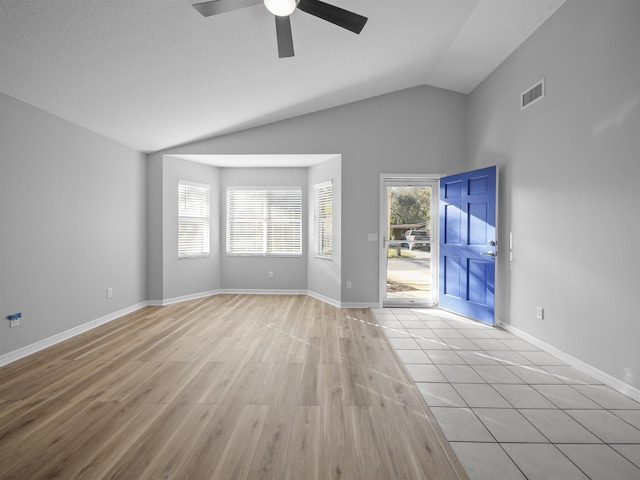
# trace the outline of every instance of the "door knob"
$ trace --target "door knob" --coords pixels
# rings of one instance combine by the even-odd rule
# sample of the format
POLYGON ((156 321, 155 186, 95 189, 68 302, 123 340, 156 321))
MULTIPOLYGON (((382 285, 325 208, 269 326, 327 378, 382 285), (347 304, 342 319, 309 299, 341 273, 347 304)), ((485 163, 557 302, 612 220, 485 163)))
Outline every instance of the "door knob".
POLYGON ((491 251, 487 252, 481 252, 482 255, 486 255, 494 258, 498 255, 496 254, 498 253, 491 251))

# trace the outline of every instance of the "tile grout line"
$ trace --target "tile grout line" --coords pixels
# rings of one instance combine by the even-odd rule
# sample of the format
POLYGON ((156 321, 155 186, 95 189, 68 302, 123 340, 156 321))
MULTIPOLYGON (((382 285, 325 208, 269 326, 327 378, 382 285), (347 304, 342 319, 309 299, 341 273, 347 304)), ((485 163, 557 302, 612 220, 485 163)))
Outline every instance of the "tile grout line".
MULTIPOLYGON (((431 364, 422 363, 402 362, 406 365, 433 365, 446 381, 442 382, 420 382, 413 380, 416 385, 420 383, 431 384, 441 383, 448 384, 462 401, 462 406, 453 405, 449 406, 443 405, 437 408, 450 409, 464 408, 469 409, 494 441, 448 440, 452 443, 483 443, 497 444, 505 455, 526 478, 526 474, 503 446, 509 444, 537 444, 550 445, 581 472, 588 477, 585 471, 563 451, 557 445, 598 445, 605 446, 616 455, 623 458, 640 471, 640 467, 625 455, 615 449, 612 445, 640 445, 640 428, 613 411, 640 411, 640 403, 637 408, 625 407, 615 408, 608 406, 606 399, 596 400, 592 396, 576 387, 588 386, 607 388, 604 384, 594 379, 590 379, 583 372, 577 372, 580 379, 564 378, 551 367, 572 367, 559 360, 555 363, 552 356, 532 345, 529 350, 526 341, 518 338, 508 332, 504 333, 510 337, 499 335, 476 338, 473 332, 481 329, 472 328, 465 324, 466 333, 457 328, 438 315, 430 315, 433 319, 431 325, 415 314, 400 317, 392 310, 395 321, 386 316, 379 320, 381 325, 389 321, 398 322, 404 329, 385 329, 385 337, 388 331, 393 331, 417 340, 440 342, 448 346, 447 350, 457 353, 463 363, 459 364, 450 364, 438 362, 423 345, 419 344, 420 349, 430 360, 431 364), (523 417, 526 422, 548 442, 500 442, 475 411, 483 408, 513 410, 523 417), (545 410, 561 412, 596 439, 598 443, 584 442, 554 442, 521 412, 526 410, 545 410), (606 439, 597 434, 568 412, 573 411, 588 411, 590 410, 609 413, 634 430, 638 432, 639 438, 638 442, 624 443, 607 443, 606 439), (497 396, 506 402, 509 407, 472 407, 455 386, 462 383, 474 385, 488 385, 497 396), (517 385, 529 387, 554 407, 548 408, 519 408, 496 388, 496 385, 517 385), (556 390, 568 389, 587 401, 593 403, 597 407, 574 406, 576 407, 561 406, 535 386, 544 387, 563 387, 556 390), (474 382, 457 382, 450 379, 440 367, 446 365, 457 365, 466 367, 481 379, 482 383, 474 382), (489 350, 497 351, 514 352, 532 365, 519 365, 513 362, 502 361, 489 353, 483 346, 495 343, 488 341, 477 342, 473 340, 496 340, 496 344, 502 345, 506 350, 489 350), (509 368, 505 363, 535 369, 541 374, 554 378, 559 383, 537 383, 531 382, 509 368), (506 381, 490 381, 482 375, 482 367, 491 366, 501 367, 521 381, 517 383, 506 381), (466 357, 458 354, 462 351, 479 352, 492 358, 498 364, 471 364, 466 357), (425 327, 418 327, 433 331, 437 339, 421 337, 410 332, 413 328, 406 327, 405 322, 415 322, 420 321, 425 327), (463 344, 467 343, 460 340, 465 340, 469 342, 468 346, 476 345, 477 349, 462 348, 456 347, 454 343, 463 344), (449 332, 443 332, 448 337, 440 337, 435 330, 453 330, 449 332), (539 364, 533 360, 537 357, 546 357, 545 363, 539 364), (507 342, 502 340, 519 340, 511 344, 520 345, 520 349, 515 348, 507 342), (431 326, 439 321, 446 323, 449 327, 431 326), (594 382, 585 382, 590 380, 594 382)), ((403 350, 392 344, 392 337, 387 337, 394 350, 403 350)))

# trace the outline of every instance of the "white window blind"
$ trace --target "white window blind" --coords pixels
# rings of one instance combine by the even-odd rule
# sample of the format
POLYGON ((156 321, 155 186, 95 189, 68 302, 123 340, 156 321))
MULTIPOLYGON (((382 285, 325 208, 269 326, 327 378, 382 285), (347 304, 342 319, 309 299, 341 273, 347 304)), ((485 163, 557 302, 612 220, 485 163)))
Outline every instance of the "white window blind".
POLYGON ((209 203, 210 189, 209 185, 180 181, 178 187, 178 258, 187 258, 209 256, 209 203))
POLYGON ((302 252, 302 192, 301 187, 276 187, 270 188, 230 187, 227 192, 226 247, 226 253, 233 255, 275 256, 300 256, 302 252))
POLYGON ((315 238, 315 256, 327 258, 331 258, 333 253, 332 246, 332 222, 333 218, 332 211, 332 182, 328 181, 320 184, 314 185, 315 197, 315 203, 314 220, 315 230, 314 234, 315 238))

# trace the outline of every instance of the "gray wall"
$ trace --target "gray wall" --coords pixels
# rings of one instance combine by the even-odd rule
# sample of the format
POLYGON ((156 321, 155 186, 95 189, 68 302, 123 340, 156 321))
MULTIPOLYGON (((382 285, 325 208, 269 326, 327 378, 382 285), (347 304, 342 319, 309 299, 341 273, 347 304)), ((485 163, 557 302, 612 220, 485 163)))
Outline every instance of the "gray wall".
POLYGON ((147 242, 146 251, 147 268, 146 275, 146 295, 148 300, 155 303, 162 303, 163 297, 163 209, 164 202, 163 197, 163 157, 147 158, 146 171, 146 202, 147 206, 146 219, 147 242))
POLYGON ((498 316, 512 326, 632 386, 640 389, 640 323, 635 302, 640 291, 640 257, 635 253, 640 235, 640 223, 637 209, 640 204, 640 52, 640 1, 583 1, 570 0, 469 96, 469 167, 499 164, 501 177, 500 240, 503 254, 499 258, 498 316), (518 101, 520 93, 544 76, 547 90, 545 99, 520 112, 518 101), (513 232, 513 265, 511 270, 506 256, 509 230, 513 232), (536 319, 536 306, 545 308, 545 320, 536 319))
POLYGON ((308 218, 310 219, 308 227, 308 269, 307 273, 308 285, 308 290, 327 300, 331 299, 333 304, 340 304, 341 300, 342 272, 341 273, 342 255, 341 241, 342 235, 342 177, 341 173, 342 161, 340 155, 335 158, 310 167, 308 173, 309 208, 308 218), (314 185, 321 183, 332 180, 332 240, 333 254, 331 259, 316 258, 314 254, 315 246, 314 210, 315 206, 314 185))
MULTIPOLYGON (((377 233, 379 229, 379 173, 456 173, 466 169, 467 108, 465 95, 426 86, 410 89, 229 135, 202 141, 149 155, 150 163, 162 162, 162 154, 223 154, 334 153, 342 155, 342 225, 341 266, 342 274, 341 301, 348 304, 372 304, 379 302, 379 259, 378 242, 367 242, 367 233, 377 233), (353 289, 346 289, 346 280, 351 280, 353 289)), ((154 202, 149 204, 151 217, 157 218, 159 206, 154 202)), ((151 263, 162 251, 152 244, 151 263)), ((157 235, 158 225, 152 224, 151 237, 157 235)), ((152 192, 158 186, 150 185, 152 192)))
POLYGON ((226 290, 238 291, 269 290, 310 291, 334 303, 339 303, 340 299, 340 201, 341 170, 339 157, 312 167, 286 168, 221 168, 189 161, 167 155, 148 161, 147 172, 150 180, 147 195, 150 206, 148 220, 150 231, 148 244, 149 268, 148 288, 150 302, 159 304, 226 290), (302 188, 303 198, 303 253, 301 257, 247 257, 226 255, 225 221, 226 190, 228 186, 298 186, 302 188), (211 188, 210 223, 211 229, 209 258, 177 259, 177 186, 180 179, 209 184, 211 188), (337 239, 336 255, 332 261, 313 259, 311 212, 313 197, 313 184, 332 178, 337 188, 334 198, 337 208, 334 233, 337 239), (161 183, 160 188, 155 187, 152 181, 161 183), (271 280, 268 272, 273 272, 274 276, 271 280))
MULTIPOLYGON (((238 291, 245 290, 307 290, 307 218, 303 215, 302 239, 303 251, 301 257, 258 257, 230 256, 226 255, 226 247, 225 228, 221 229, 220 239, 222 264, 222 288, 238 291), (269 279, 268 272, 273 272, 275 278, 269 279)), ((307 168, 224 168, 221 173, 220 196, 221 205, 226 206, 226 192, 228 186, 297 186, 302 187, 303 212, 306 211, 308 202, 307 175, 307 168)), ((226 224, 226 211, 222 211, 222 225, 226 224)))
POLYGON ((0 93, 0 319, 0 355, 4 354, 145 301, 146 240, 145 231, 145 156, 10 97, 0 93), (22 311, 21 326, 11 329, 5 316, 22 311), (107 299, 106 290, 113 288, 113 298, 107 299))
POLYGON ((167 156, 164 160, 162 174, 162 219, 162 300, 208 293, 219 289, 221 276, 220 253, 220 169, 167 156), (180 179, 210 185, 210 252, 209 257, 178 259, 178 183, 180 179))

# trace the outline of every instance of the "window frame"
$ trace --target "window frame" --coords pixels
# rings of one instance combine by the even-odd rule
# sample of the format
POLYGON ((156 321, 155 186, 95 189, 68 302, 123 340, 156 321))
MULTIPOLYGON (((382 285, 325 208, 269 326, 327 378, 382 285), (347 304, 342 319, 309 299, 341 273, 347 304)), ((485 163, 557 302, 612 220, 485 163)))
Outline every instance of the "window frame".
POLYGON ((228 186, 226 191, 225 220, 225 252, 227 256, 261 257, 280 258, 291 257, 298 258, 303 256, 303 190, 302 186, 228 186), (263 211, 260 217, 259 208, 256 208, 257 212, 250 212, 244 216, 232 212, 231 197, 235 192, 252 192, 255 197, 263 196, 260 200, 264 202, 261 206, 263 211), (241 227, 232 227, 233 223, 247 223, 260 224, 260 241, 254 241, 254 245, 261 245, 261 248, 240 249, 233 240, 233 236, 238 236, 241 227), (291 235, 296 248, 288 251, 278 251, 270 248, 273 244, 270 240, 270 234, 274 227, 281 227, 288 223, 292 224, 296 228, 296 232, 291 235), (288 205, 290 198, 272 198, 278 192, 286 192, 287 197, 293 194, 295 202, 292 206, 297 210, 295 218, 282 217, 273 215, 274 208, 279 205, 283 207, 288 205))
POLYGON ((333 181, 329 180, 314 185, 314 257, 324 259, 333 259, 333 181), (330 213, 326 216, 326 212, 322 213, 323 207, 328 204, 330 208, 330 213), (325 242, 328 242, 328 250, 325 242))
POLYGON ((178 180, 178 199, 177 240, 178 260, 184 259, 205 258, 209 257, 211 249, 210 243, 210 231, 211 189, 210 185, 186 180, 178 180), (181 228, 183 221, 203 225, 203 238, 199 241, 191 241, 193 252, 186 246, 182 245, 181 228), (182 197, 187 194, 188 189, 195 189, 201 191, 203 198, 199 205, 192 205, 191 211, 188 211, 187 199, 182 197), (193 249, 199 242, 201 249, 193 249), (197 214, 199 209, 202 210, 201 214, 197 214), (186 249, 188 253, 183 253, 186 249))

